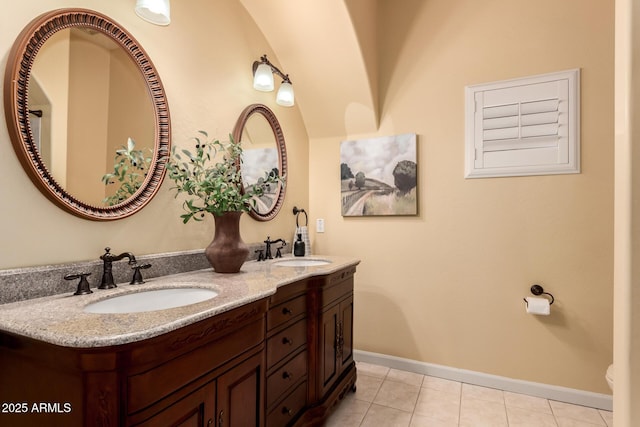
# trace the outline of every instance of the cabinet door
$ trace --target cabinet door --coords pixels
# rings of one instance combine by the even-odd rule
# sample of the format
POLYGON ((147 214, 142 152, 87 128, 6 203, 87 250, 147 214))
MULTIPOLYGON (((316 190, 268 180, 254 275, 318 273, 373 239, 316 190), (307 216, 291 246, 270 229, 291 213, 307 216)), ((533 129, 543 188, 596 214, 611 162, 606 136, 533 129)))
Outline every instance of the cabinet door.
POLYGON ((149 419, 136 425, 142 427, 209 427, 214 426, 216 388, 214 380, 206 385, 196 390, 174 404, 168 407, 149 419))
POLYGON ((333 384, 343 370, 347 368, 353 362, 353 294, 345 299, 323 312, 321 319, 320 342, 320 376, 321 382, 320 387, 321 395, 324 395, 333 384))
POLYGON ((319 362, 320 378, 320 395, 324 395, 338 376, 339 371, 338 356, 337 358, 340 317, 339 305, 337 304, 322 313, 321 317, 320 334, 320 358, 319 362))
POLYGON ((353 295, 352 295, 340 303, 340 308, 339 343, 341 347, 341 350, 338 355, 341 355, 340 368, 341 371, 352 363, 353 359, 353 327, 354 305, 353 295))
POLYGON ((259 427, 263 425, 264 387, 263 353, 258 353, 223 374, 217 378, 217 427, 233 427, 237 426, 246 427, 254 426, 259 427))

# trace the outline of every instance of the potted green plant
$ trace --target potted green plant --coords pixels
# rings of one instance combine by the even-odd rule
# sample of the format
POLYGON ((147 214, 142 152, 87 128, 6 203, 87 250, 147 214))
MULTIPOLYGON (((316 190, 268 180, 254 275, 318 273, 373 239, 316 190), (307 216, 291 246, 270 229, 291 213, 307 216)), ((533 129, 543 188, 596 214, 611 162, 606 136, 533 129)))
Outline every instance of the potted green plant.
POLYGON ((248 248, 241 239, 239 229, 240 215, 255 207, 255 198, 262 196, 267 185, 277 183, 284 185, 284 178, 271 173, 266 173, 264 178, 260 183, 244 187, 242 178, 241 169, 243 149, 240 142, 235 142, 230 134, 230 143, 223 143, 215 139, 210 139, 206 131, 199 131, 199 136, 193 137, 193 147, 179 149, 173 146, 167 165, 168 176, 175 184, 173 188, 177 196, 184 193, 187 197, 183 204, 186 213, 180 216, 185 224, 191 220, 202 221, 208 212, 214 216, 215 228, 213 241, 205 250, 205 254, 216 272, 231 273, 238 272, 248 256, 248 248))

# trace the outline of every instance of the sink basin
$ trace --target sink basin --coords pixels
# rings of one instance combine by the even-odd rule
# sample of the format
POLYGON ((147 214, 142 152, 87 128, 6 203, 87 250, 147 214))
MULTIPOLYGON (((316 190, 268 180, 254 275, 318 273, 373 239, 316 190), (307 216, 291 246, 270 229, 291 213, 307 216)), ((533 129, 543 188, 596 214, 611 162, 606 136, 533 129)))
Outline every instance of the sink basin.
POLYGON ((161 289, 151 290, 117 296, 90 304, 85 307, 84 311, 90 313, 132 313, 153 311, 184 306, 208 300, 217 296, 218 292, 209 289, 195 288, 173 288, 169 289, 161 289))
POLYGON ((316 266, 320 266, 330 264, 330 261, 318 259, 306 259, 293 259, 281 261, 275 263, 276 266, 289 267, 301 267, 316 266))

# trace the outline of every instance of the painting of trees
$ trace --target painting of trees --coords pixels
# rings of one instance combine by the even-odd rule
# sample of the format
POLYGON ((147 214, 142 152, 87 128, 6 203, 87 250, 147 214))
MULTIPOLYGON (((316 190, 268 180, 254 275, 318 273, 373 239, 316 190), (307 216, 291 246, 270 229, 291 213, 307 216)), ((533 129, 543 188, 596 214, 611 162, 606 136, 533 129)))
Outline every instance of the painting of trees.
POLYGON ((417 186, 417 178, 416 174, 417 170, 417 166, 415 162, 408 160, 401 160, 396 166, 393 171, 394 181, 396 188, 403 193, 406 193, 417 186))
POLYGON ((417 171, 416 134, 402 134, 386 137, 346 141, 341 142, 341 170, 342 216, 413 215, 417 215, 417 171))

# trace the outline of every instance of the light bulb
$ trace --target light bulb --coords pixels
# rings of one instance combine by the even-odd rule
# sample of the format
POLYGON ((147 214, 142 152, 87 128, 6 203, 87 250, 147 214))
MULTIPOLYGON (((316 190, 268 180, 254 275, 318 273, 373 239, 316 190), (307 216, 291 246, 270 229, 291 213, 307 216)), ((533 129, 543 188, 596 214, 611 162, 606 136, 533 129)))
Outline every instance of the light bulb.
POLYGON ((255 72, 254 79, 254 89, 261 91, 269 92, 274 90, 274 81, 272 72, 271 68, 268 64, 262 63, 257 67, 255 72))
POLYGON ((281 106, 290 107, 294 105, 294 93, 293 88, 291 83, 287 82, 283 82, 280 87, 277 93, 276 99, 276 103, 281 106))
POLYGON ((170 4, 169 0, 137 0, 135 10, 136 14, 141 18, 151 23, 164 26, 169 25, 170 21, 170 4))

